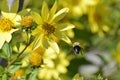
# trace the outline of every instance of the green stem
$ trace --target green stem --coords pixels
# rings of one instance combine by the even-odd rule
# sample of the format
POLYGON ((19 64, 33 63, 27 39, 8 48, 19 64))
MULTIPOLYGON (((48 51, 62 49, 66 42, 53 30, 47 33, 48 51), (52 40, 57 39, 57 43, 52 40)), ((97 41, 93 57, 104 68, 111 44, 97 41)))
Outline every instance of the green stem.
POLYGON ((15 57, 12 61, 8 62, 8 64, 6 68, 4 73, 7 73, 7 71, 11 64, 12 65, 18 58, 19 60, 19 58, 24 52, 30 44, 30 41, 28 39, 29 37, 27 33, 27 44, 23 50, 15 57))

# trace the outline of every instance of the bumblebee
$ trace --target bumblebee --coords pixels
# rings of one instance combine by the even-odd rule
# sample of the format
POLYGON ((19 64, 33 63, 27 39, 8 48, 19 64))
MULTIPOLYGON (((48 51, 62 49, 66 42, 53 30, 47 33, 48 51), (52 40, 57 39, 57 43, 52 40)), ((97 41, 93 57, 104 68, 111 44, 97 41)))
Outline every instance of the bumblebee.
POLYGON ((80 54, 78 53, 82 52, 82 48, 79 42, 74 42, 73 45, 74 54, 80 54))

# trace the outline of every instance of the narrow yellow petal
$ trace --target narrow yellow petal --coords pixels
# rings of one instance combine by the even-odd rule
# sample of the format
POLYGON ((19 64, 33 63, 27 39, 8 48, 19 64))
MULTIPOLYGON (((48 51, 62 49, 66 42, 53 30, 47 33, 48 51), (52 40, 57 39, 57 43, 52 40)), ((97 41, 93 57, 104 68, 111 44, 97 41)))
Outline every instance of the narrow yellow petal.
POLYGON ((42 7, 41 15, 43 20, 46 21, 48 20, 49 16, 49 10, 47 5, 45 1, 44 0, 42 7))
POLYGON ((55 2, 51 9, 50 10, 50 15, 49 19, 51 19, 54 15, 57 9, 57 1, 55 1, 55 2))
POLYGON ((14 13, 8 13, 1 11, 3 12, 1 12, 3 17, 11 19, 12 19, 17 15, 14 13))
POLYGON ((37 24, 42 24, 43 22, 41 17, 38 13, 34 12, 31 12, 31 15, 37 24))
POLYGON ((66 13, 67 14, 69 10, 68 8, 64 8, 62 9, 56 13, 53 17, 50 22, 57 22, 65 17, 66 13))
POLYGON ((37 26, 37 28, 36 29, 32 31, 32 35, 36 36, 36 35, 40 34, 39 35, 42 33, 41 26, 37 26))
POLYGON ((72 44, 71 40, 64 34, 63 33, 62 40, 69 44, 72 44))
POLYGON ((16 15, 12 20, 15 25, 16 26, 20 25, 21 16, 16 14, 16 15))
POLYGON ((16 14, 17 13, 8 13, 1 11, 3 12, 1 12, 3 17, 10 19, 12 21, 14 21, 12 22, 16 25, 15 26, 20 24, 19 21, 21 20, 21 16, 16 14))
POLYGON ((41 47, 41 34, 40 36, 36 36, 36 37, 33 42, 33 47, 32 45, 33 50, 37 49, 40 45, 41 47))
POLYGON ((60 31, 56 31, 55 34, 55 36, 59 38, 69 44, 72 44, 71 40, 64 34, 64 32, 61 33, 60 31))
POLYGON ((60 24, 59 23, 58 28, 60 31, 64 31, 69 30, 75 27, 73 24, 65 23, 64 24, 60 24))
POLYGON ((48 42, 52 49, 56 51, 55 52, 59 53, 59 48, 56 42, 50 39, 49 38, 48 42))
POLYGON ((1 49, 5 41, 5 40, 2 34, 0 34, 0 49, 1 49))
POLYGON ((48 44, 49 46, 47 39, 45 38, 43 38, 44 36, 43 34, 42 41, 42 43, 43 47, 47 49, 49 47, 48 44))

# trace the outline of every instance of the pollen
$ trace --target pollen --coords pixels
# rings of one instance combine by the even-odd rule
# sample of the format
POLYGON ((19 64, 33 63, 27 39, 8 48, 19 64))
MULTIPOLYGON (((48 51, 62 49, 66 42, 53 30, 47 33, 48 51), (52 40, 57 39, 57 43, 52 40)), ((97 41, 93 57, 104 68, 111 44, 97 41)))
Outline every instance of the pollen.
POLYGON ((49 36, 51 34, 55 32, 55 27, 53 25, 46 23, 44 23, 42 27, 45 33, 45 35, 49 36))
POLYGON ((6 18, 2 18, 0 21, 0 31, 4 32, 9 31, 11 30, 14 25, 12 21, 6 18))
POLYGON ((21 23, 23 27, 30 28, 32 26, 33 22, 33 20, 31 16, 26 16, 22 18, 21 23))

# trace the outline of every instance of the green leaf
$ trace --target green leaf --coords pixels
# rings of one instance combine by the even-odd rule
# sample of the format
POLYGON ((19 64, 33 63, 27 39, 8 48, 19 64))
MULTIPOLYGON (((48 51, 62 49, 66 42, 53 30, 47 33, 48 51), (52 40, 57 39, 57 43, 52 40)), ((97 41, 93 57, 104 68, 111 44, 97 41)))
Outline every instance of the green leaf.
POLYGON ((0 76, 4 71, 4 70, 2 66, 0 66, 0 76))
POLYGON ((20 69, 21 66, 19 65, 13 65, 9 67, 8 72, 11 73, 15 72, 16 70, 20 69))
POLYGON ((0 57, 7 59, 8 59, 7 55, 2 52, 0 52, 0 57))
POLYGON ((10 57, 12 53, 12 49, 11 48, 7 42, 4 43, 6 44, 4 44, 2 49, 5 54, 7 57, 8 59, 10 57))
POLYGON ((31 10, 29 9, 24 9, 22 10, 17 14, 20 15, 24 16, 29 14, 31 10))
POLYGON ((19 0, 15 0, 15 1, 12 6, 10 10, 10 12, 15 13, 17 13, 19 5, 19 0))
POLYGON ((32 70, 31 76, 30 74, 29 80, 37 80, 38 71, 40 70, 36 69, 33 71, 32 70))
POLYGON ((18 42, 17 41, 16 45, 18 52, 20 48, 20 43, 18 42))
POLYGON ((9 8, 7 0, 2 0, 2 3, 0 4, 1 6, 1 11, 8 12, 9 12, 9 8))
POLYGON ((9 80, 7 78, 7 74, 5 74, 2 76, 2 80, 9 80))

